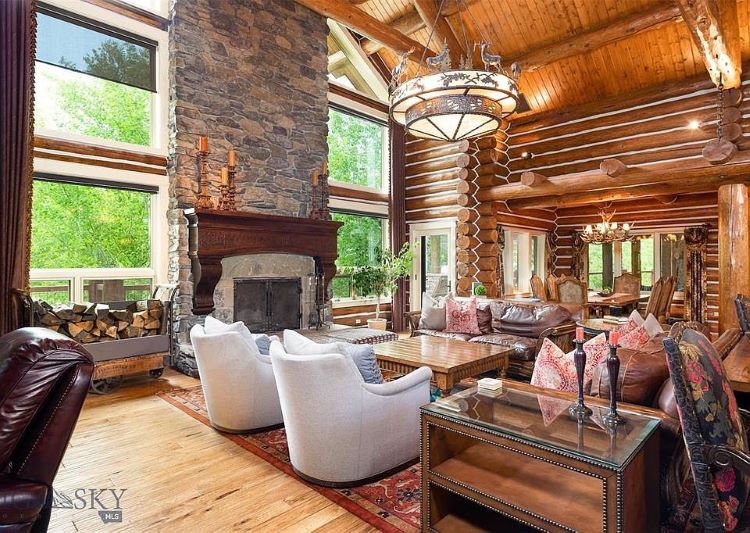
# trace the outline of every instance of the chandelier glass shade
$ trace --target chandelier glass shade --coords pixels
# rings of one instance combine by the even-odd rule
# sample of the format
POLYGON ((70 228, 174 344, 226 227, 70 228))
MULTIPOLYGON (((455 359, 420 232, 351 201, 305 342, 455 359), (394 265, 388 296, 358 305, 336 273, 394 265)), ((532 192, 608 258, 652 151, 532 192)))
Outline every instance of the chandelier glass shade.
POLYGON ((614 212, 607 214, 603 211, 601 211, 602 222, 594 225, 586 225, 581 233, 581 238, 585 243, 596 244, 603 244, 615 242, 632 240, 634 238, 631 234, 632 224, 626 223, 618 226, 617 222, 611 222, 614 212))
POLYGON ((499 129, 502 119, 515 111, 519 100, 516 82, 502 72, 468 70, 449 70, 417 77, 404 82, 393 90, 390 100, 391 115, 394 121, 404 126, 409 135, 421 138, 448 141, 456 141, 491 134, 499 129))

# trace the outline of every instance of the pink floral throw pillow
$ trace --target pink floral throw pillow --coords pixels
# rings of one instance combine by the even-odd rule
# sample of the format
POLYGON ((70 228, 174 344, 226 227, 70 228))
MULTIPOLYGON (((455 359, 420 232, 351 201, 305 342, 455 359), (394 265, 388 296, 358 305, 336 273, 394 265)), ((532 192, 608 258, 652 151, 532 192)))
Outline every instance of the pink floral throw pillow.
MULTIPOLYGON (((557 390, 572 392, 577 392, 577 376, 574 359, 574 350, 566 354, 550 340, 545 339, 536 360, 531 381, 531 385, 557 390)), ((586 363, 584 371, 584 386, 592 380, 593 372, 595 367, 605 361, 609 354, 606 337, 603 333, 584 343, 583 347, 586 357, 586 363)))
POLYGON ((472 297, 470 300, 460 302, 450 298, 445 299, 446 311, 446 326, 445 331, 452 333, 459 333, 479 335, 481 334, 478 323, 476 299, 472 297))
POLYGON ((549 389, 572 392, 577 391, 577 384, 576 373, 572 355, 565 354, 560 348, 547 338, 545 338, 536 359, 531 381, 531 385, 549 389))
POLYGON ((621 336, 618 342, 618 346, 624 348, 636 350, 648 343, 651 338, 646 328, 644 325, 640 325, 628 333, 621 336))
POLYGON ((617 329, 621 337, 626 335, 640 326, 644 323, 644 320, 636 309, 628 316, 628 321, 617 329))
POLYGON ((593 376, 594 368, 606 360, 609 355, 609 347, 606 336, 603 332, 590 340, 584 343, 583 348, 586 355, 586 364, 584 372, 584 387, 591 381, 593 376))

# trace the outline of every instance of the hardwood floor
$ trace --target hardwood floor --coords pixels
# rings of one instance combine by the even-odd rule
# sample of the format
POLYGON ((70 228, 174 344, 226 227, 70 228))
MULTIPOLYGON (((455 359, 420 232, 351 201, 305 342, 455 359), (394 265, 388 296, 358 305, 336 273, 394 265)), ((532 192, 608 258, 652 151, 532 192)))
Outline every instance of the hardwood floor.
MULTIPOLYGON (((56 493, 68 497, 78 509, 53 508, 50 532, 171 531, 297 531, 356 532, 375 531, 372 527, 307 486, 293 479, 156 396, 156 392, 197 384, 198 381, 168 369, 161 379, 140 378, 124 384, 120 390, 108 396, 89 396, 55 482, 56 493), (102 507, 95 501, 96 510, 91 509, 91 489, 112 489, 121 496, 122 522, 104 524, 98 512, 102 507)), ((115 496, 108 490, 97 497, 103 506, 115 507, 115 496)))

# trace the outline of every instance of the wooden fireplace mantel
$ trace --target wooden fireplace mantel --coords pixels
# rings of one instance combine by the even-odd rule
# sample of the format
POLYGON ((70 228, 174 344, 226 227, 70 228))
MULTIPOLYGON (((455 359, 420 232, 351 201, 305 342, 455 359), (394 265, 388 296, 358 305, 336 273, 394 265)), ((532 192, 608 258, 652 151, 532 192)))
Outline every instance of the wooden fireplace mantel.
POLYGON ((342 223, 338 222, 237 211, 231 212, 190 208, 183 211, 188 221, 189 239, 189 253, 193 276, 193 314, 206 315, 214 310, 214 290, 222 274, 222 258, 234 256, 263 253, 286 253, 313 257, 317 275, 323 275, 326 288, 336 274, 337 244, 337 232, 342 223))

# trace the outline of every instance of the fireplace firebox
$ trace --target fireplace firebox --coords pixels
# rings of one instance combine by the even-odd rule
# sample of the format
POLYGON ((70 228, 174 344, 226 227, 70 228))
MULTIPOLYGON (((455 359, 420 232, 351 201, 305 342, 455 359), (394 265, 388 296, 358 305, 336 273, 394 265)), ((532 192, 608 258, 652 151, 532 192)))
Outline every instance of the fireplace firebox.
POLYGON ((302 291, 301 278, 284 278, 253 277, 249 278, 234 278, 234 319, 245 323, 251 332, 276 332, 285 329, 297 329, 301 327, 302 321, 301 303, 302 291))

